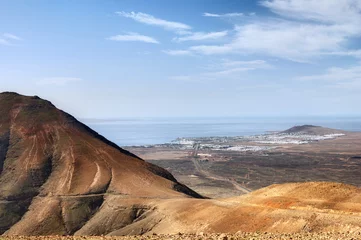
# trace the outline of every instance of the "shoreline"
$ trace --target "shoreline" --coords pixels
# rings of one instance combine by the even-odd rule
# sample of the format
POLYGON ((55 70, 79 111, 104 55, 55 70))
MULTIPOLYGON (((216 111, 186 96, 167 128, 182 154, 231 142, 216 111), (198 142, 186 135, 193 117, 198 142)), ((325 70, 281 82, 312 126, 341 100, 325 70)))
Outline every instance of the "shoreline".
POLYGON ((346 135, 347 131, 340 130, 328 129, 316 126, 308 125, 303 125, 306 126, 319 127, 318 131, 307 133, 309 132, 286 132, 289 130, 281 131, 266 131, 262 134, 253 135, 231 136, 221 136, 199 137, 179 137, 169 142, 158 144, 137 145, 121 146, 125 148, 158 148, 165 147, 176 148, 186 150, 194 149, 198 145, 199 149, 236 151, 266 151, 278 148, 281 145, 293 144, 298 145, 307 144, 319 141, 335 139, 346 135), (325 130, 319 130, 320 129, 327 129, 325 130))
POLYGON ((361 181, 356 178, 356 171, 359 167, 359 162, 355 156, 359 156, 361 149, 358 143, 361 138, 361 132, 349 132, 319 127, 304 126, 300 130, 299 126, 283 131, 248 137, 221 137, 181 138, 174 143, 129 147, 125 149, 132 152, 144 160, 164 168, 171 172, 175 178, 201 194, 212 198, 237 196, 245 193, 239 189, 256 190, 270 185, 291 182, 320 181, 340 181, 361 186, 361 181))

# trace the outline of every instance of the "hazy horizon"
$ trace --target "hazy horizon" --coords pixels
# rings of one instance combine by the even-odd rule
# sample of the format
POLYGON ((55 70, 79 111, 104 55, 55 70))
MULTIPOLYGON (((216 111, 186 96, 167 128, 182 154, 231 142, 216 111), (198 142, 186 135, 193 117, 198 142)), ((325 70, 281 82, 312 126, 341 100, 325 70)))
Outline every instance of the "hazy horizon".
POLYGON ((194 117, 166 118, 162 117, 150 118, 132 118, 110 119, 79 119, 83 122, 110 140, 121 146, 137 146, 159 144, 170 143, 178 138, 189 137, 227 137, 244 136, 259 135, 275 131, 283 131, 295 126, 306 125, 312 125, 354 132, 361 132, 361 116, 354 116, 350 117, 344 116, 340 117, 320 116, 278 117, 251 117, 194 117))
POLYGON ((6 0, 0 2, 0 91, 13 91, 27 95, 37 95, 52 102, 58 107, 81 119, 102 118, 182 117, 293 116, 359 116, 361 112, 361 27, 361 0, 258 0, 174 1, 158 0, 150 2, 145 0, 103 1, 63 1, 59 2, 39 1, 6 0))
MULTIPOLYGON (((252 116, 250 115, 243 116, 238 116, 153 116, 131 117, 127 117, 105 118, 101 118, 101 116, 98 118, 77 118, 80 120, 86 122, 106 122, 129 121, 138 121, 142 120, 146 121, 151 120, 190 120, 195 119, 193 120, 222 119, 295 119, 300 118, 298 119, 326 118, 330 118, 330 120, 340 119, 347 118, 361 118, 361 115, 257 115, 252 116)), ((304 123, 307 124, 307 122, 304 123)))

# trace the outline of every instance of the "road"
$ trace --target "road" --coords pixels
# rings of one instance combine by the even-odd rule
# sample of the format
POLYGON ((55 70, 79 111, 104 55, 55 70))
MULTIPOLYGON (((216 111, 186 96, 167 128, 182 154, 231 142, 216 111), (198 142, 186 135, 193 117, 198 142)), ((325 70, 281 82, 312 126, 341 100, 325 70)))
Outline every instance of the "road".
POLYGON ((234 180, 223 177, 209 172, 203 169, 202 168, 197 159, 193 158, 192 157, 192 161, 197 171, 203 175, 205 177, 211 179, 228 182, 232 184, 236 190, 240 191, 247 194, 247 193, 251 192, 251 190, 241 185, 234 180))

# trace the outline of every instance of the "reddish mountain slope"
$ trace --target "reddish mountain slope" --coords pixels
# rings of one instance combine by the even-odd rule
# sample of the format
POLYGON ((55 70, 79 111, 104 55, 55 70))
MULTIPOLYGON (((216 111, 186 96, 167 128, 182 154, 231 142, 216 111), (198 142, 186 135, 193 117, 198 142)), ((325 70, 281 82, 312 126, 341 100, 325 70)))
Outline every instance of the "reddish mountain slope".
MULTIPOLYGON (((19 95, 15 93, 1 93, 0 99, 0 234, 6 232, 10 234, 72 234, 83 226, 99 209, 108 195, 114 195, 126 198, 132 197, 145 198, 200 197, 197 193, 178 183, 174 177, 164 169, 148 163, 110 142, 69 115, 58 109, 49 102, 36 97, 28 97, 19 95)), ((127 215, 136 215, 138 210, 131 210, 127 215)))
POLYGON ((152 230, 157 233, 175 233, 179 232, 194 233, 205 233, 224 232, 228 233, 247 232, 280 232, 284 233, 317 232, 361 232, 361 189, 354 186, 339 183, 319 182, 308 182, 306 183, 290 183, 270 186, 242 196, 229 199, 214 199, 210 200, 188 199, 183 200, 175 199, 169 199, 158 205, 159 210, 167 215, 168 220, 164 220, 152 230), (172 228, 168 228, 171 223, 172 228))

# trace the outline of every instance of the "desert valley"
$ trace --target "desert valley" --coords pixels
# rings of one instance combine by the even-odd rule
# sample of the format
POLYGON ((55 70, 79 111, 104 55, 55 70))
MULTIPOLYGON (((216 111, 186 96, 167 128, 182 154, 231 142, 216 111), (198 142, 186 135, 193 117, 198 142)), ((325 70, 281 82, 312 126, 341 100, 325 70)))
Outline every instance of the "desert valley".
POLYGON ((283 132, 260 136, 243 138, 180 139, 178 143, 163 146, 135 147, 125 150, 112 143, 49 102, 38 97, 29 97, 7 92, 0 94, 0 229, 4 239, 15 239, 20 235, 42 235, 107 236, 140 235, 144 238, 218 238, 227 239, 229 233, 236 238, 255 239, 301 237, 312 240, 317 235, 323 239, 359 236, 361 229, 361 194, 359 173, 361 169, 360 144, 361 134, 307 125, 293 128, 283 132))

